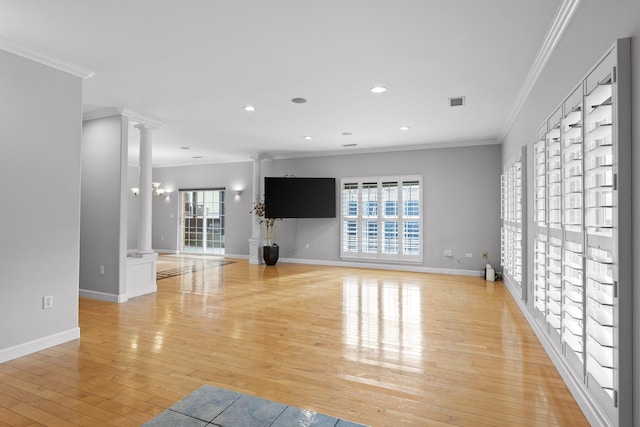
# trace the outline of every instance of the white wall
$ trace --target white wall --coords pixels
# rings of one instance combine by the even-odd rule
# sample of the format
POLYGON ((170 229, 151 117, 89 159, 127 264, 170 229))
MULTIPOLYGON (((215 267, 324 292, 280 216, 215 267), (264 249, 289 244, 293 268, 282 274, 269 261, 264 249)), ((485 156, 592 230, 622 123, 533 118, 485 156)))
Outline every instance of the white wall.
MULTIPOLYGON (((337 177, 412 174, 423 174, 424 191, 424 261, 421 267, 437 269, 479 271, 483 268, 482 251, 488 251, 491 262, 499 264, 500 236, 499 221, 500 145, 437 149, 280 160, 263 160, 262 167, 264 176, 337 177), (443 257, 443 249, 451 249, 455 255, 454 259, 443 257), (465 253, 473 253, 473 258, 466 258, 465 253)), ((154 180, 160 181, 169 188, 199 188, 244 186, 245 190, 237 200, 231 196, 227 200, 226 248, 228 254, 248 255, 248 242, 251 232, 252 163, 248 162, 192 167, 154 168, 154 180)), ((277 223, 275 234, 281 257, 302 260, 339 262, 339 218, 331 219, 286 219, 277 223)), ((153 248, 174 251, 178 248, 178 202, 174 192, 170 201, 155 199, 153 209, 153 248)))
MULTIPOLYGON (((528 182, 529 228, 533 227, 531 207, 533 206, 532 145, 535 140, 536 130, 563 100, 614 42, 617 38, 632 37, 632 147, 632 168, 638 170, 640 164, 640 134, 640 3, 636 0, 620 0, 609 2, 594 0, 583 0, 569 26, 550 59, 516 121, 504 141, 502 155, 504 160, 509 159, 520 146, 527 145, 528 169, 528 182)), ((634 307, 640 308, 640 213, 640 174, 634 171, 632 175, 633 235, 633 283, 621 283, 620 286, 633 286, 634 307)), ((633 396, 624 396, 635 400, 633 426, 640 427, 640 342, 640 309, 635 309, 633 322, 634 362, 633 372, 624 372, 620 374, 623 381, 633 381, 633 396)), ((528 271, 533 272, 533 259, 528 257, 528 271)), ((529 239, 528 252, 533 254, 533 241, 529 239)), ((531 284, 532 278, 530 273, 527 282, 531 284)), ((622 233, 631 233, 631 230, 621 230, 622 233)))
POLYGON ((80 285, 81 295, 99 298, 105 297, 109 300, 115 300, 117 296, 126 294, 127 206, 127 152, 128 119, 120 115, 85 121, 83 125, 82 138, 82 190, 80 256, 80 285), (100 275, 100 266, 104 266, 104 275, 100 275))
POLYGON ((2 184, 2 208, 0 214, 0 362, 78 337, 78 281, 80 190, 80 148, 82 79, 0 50, 0 180, 2 184), (54 308, 43 311, 42 298, 46 295, 54 296, 54 308))

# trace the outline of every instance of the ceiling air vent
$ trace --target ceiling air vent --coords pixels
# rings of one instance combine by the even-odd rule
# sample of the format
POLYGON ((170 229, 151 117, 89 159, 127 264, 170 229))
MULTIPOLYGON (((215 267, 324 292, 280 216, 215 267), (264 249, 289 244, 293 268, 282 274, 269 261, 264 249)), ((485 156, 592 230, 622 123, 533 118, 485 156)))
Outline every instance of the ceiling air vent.
POLYGON ((449 101, 450 107, 454 107, 463 106, 465 102, 465 97, 456 97, 452 98, 449 98, 449 101))

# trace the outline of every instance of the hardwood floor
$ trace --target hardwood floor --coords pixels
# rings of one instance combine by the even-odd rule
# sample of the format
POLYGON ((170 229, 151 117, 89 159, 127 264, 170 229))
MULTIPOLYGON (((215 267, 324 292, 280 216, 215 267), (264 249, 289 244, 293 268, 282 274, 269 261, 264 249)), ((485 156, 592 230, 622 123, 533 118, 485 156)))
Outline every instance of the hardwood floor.
MULTIPOLYGON (((249 264, 243 259, 229 265, 211 267, 158 281, 158 294, 137 297, 121 305, 86 299, 80 299, 81 339, 5 363, 0 365, 0 426, 57 426, 82 425, 138 426, 206 383, 373 426, 551 426, 576 426, 589 425, 543 349, 501 282, 486 282, 480 278, 279 263, 276 267, 249 264)), ((171 267, 181 259, 160 257, 159 269, 171 267)))

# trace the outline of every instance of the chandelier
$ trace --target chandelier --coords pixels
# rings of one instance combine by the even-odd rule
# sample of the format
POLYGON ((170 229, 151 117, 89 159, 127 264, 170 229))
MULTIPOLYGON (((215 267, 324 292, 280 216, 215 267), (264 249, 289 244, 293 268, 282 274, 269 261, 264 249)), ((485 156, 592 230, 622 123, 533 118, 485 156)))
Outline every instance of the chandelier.
MULTIPOLYGON (((164 188, 161 188, 161 183, 157 182, 152 182, 152 192, 153 196, 160 197, 164 196, 164 195, 168 194, 164 188)), ((139 192, 139 187, 132 187, 131 190, 134 195, 134 196, 138 196, 139 192)))

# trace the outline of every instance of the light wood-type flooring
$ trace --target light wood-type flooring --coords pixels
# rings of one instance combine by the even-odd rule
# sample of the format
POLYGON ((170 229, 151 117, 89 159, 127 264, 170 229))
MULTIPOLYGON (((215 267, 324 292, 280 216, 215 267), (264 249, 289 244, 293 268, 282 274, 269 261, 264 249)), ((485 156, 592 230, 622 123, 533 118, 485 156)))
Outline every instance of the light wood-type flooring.
MULTIPOLYGON (((158 292, 117 304, 88 299, 80 299, 81 339, 0 364, 0 426, 137 426, 152 418, 205 383, 373 426, 580 426, 588 424, 560 376, 501 282, 485 282, 482 278, 279 263, 276 267, 249 265, 245 259, 230 264, 210 267, 158 281, 158 292)), ((160 257, 159 270, 195 262, 192 258, 160 257)))

